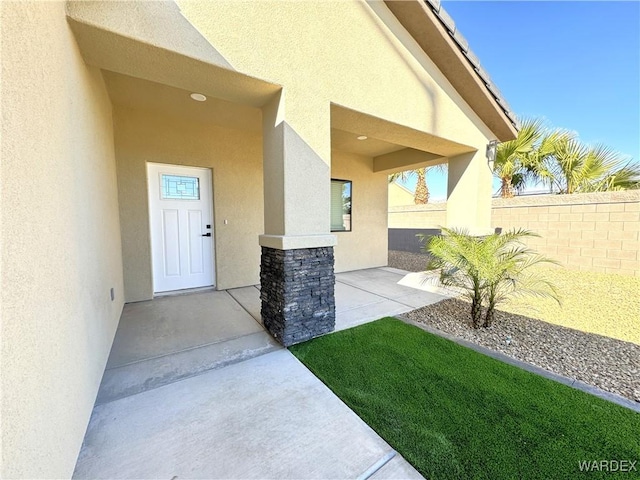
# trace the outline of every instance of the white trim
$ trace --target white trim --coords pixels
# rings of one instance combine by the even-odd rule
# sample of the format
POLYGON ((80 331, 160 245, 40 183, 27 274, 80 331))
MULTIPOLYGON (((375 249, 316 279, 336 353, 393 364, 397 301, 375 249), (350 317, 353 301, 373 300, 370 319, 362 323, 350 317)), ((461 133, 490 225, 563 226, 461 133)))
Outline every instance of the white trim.
POLYGON ((333 246, 337 245, 337 236, 329 234, 307 235, 294 236, 268 235, 259 235, 259 245, 280 250, 286 250, 308 248, 315 248, 333 246))

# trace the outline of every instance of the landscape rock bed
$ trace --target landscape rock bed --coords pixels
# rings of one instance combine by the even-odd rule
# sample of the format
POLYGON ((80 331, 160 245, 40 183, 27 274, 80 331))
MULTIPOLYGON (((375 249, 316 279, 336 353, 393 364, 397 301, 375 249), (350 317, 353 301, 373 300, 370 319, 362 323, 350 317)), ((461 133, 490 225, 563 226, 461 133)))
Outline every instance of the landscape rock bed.
POLYGON ((476 329, 472 328, 470 318, 470 303, 456 299, 448 299, 410 312, 404 315, 411 320, 427 325, 433 328, 553 372, 560 375, 572 378, 601 389, 640 402, 640 345, 554 325, 543 321, 497 310, 494 324, 490 328, 476 329))
POLYGON ((430 257, 428 254, 422 254, 400 251, 389 250, 388 255, 388 266, 412 272, 420 272, 425 270, 430 257))

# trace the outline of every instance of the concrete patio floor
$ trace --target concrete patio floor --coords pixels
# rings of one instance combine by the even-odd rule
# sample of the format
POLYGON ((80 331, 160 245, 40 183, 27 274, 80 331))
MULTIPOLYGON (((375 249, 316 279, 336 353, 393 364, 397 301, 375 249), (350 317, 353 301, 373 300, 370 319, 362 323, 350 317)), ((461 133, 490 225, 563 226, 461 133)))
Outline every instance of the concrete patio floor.
MULTIPOLYGON (((336 300, 336 331, 348 328, 387 316, 397 315, 441 300, 447 296, 441 289, 430 289, 438 292, 428 291, 397 284, 407 276, 413 276, 409 272, 389 267, 379 267, 336 274, 335 296, 336 300)), ((261 322, 260 311, 261 307, 259 286, 242 287, 226 291, 239 303, 259 322, 261 322)), ((403 283, 412 284, 420 288, 416 281, 403 283)))
MULTIPOLYGON (((227 291, 208 291, 158 298, 151 301, 125 305, 118 330, 74 474, 74 478, 420 478, 419 474, 294 357, 271 338, 260 323, 260 303, 258 287, 246 287, 227 291)), ((446 297, 397 284, 408 273, 386 267, 336 274, 336 331, 387 316, 399 314, 440 300, 446 297)))

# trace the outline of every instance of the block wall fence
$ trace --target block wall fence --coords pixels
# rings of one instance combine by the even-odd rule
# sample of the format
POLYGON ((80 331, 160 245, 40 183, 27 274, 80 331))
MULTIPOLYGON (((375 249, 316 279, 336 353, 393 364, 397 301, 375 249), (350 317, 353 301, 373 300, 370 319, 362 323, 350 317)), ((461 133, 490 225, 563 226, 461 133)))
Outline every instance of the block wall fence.
MULTIPOLYGON (((517 197, 510 199, 494 199, 492 203, 492 227, 501 229, 524 228, 538 233, 542 237, 528 239, 526 243, 540 253, 555 259, 569 269, 640 276, 640 190, 632 191, 566 195, 546 195, 517 197)), ((446 217, 446 203, 419 206, 415 205, 389 208, 389 229, 421 228, 430 229, 444 224, 446 217)))

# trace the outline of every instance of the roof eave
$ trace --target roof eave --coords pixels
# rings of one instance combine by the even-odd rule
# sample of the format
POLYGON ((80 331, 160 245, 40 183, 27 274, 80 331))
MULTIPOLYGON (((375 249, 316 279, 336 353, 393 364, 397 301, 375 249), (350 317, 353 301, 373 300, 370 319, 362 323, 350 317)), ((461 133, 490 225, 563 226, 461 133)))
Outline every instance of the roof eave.
POLYGON ((517 134, 516 118, 508 109, 506 102, 496 94, 497 89, 479 63, 476 56, 469 49, 465 39, 457 32, 452 21, 445 27, 448 16, 438 5, 429 5, 422 0, 403 1, 385 0, 386 5, 446 77, 455 89, 500 141, 507 141, 515 138, 517 134), (435 8, 442 12, 442 18, 436 13, 435 8), (457 34, 458 41, 454 40, 457 34))

